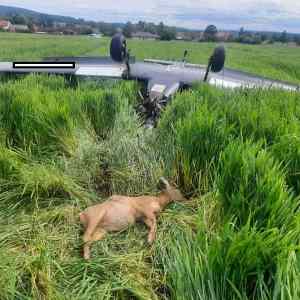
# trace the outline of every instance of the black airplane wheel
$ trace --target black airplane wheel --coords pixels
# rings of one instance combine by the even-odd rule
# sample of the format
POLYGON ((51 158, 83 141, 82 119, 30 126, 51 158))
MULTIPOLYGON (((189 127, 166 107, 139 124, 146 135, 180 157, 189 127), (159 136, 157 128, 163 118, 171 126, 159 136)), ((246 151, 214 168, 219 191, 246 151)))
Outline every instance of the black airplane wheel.
POLYGON ((209 62, 211 66, 211 71, 216 73, 221 71, 223 69, 225 62, 225 48, 222 46, 218 46, 220 47, 215 48, 213 53, 211 57, 209 62))
POLYGON ((126 40, 124 36, 122 34, 118 33, 114 35, 111 41, 110 48, 110 55, 113 60, 119 62, 123 62, 126 56, 126 51, 127 53, 126 46, 126 40))

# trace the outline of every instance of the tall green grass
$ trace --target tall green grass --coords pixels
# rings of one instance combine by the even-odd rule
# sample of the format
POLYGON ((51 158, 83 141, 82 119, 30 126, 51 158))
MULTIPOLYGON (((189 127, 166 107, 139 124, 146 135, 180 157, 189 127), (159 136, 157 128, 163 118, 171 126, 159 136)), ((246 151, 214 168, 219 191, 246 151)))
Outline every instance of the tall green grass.
POLYGON ((300 297, 299 248, 299 124, 299 94, 272 90, 221 90, 205 85, 197 86, 176 96, 164 112, 156 130, 146 130, 135 110, 138 86, 134 83, 99 83, 80 81, 76 89, 72 88, 60 77, 33 75, 2 81, 0 90, 0 299, 296 299, 300 297), (123 232, 112 234, 93 246, 91 262, 84 262, 81 256, 82 244, 78 213, 89 205, 103 201, 112 193, 133 195, 156 194, 159 176, 165 176, 182 190, 189 199, 186 203, 172 203, 158 219, 157 239, 152 247, 146 244, 147 227, 139 224, 123 232))
POLYGON ((260 144, 237 140, 230 143, 221 153, 221 157, 218 165, 216 183, 217 187, 214 198, 203 198, 201 208, 205 213, 200 213, 197 233, 193 233, 186 230, 172 235, 170 244, 163 245, 163 256, 158 257, 167 277, 168 287, 173 299, 297 299, 300 294, 298 286, 300 278, 298 255, 299 231, 299 197, 295 197, 287 188, 285 181, 285 175, 280 166, 260 144), (207 201, 218 201, 219 205, 208 206, 207 201), (212 214, 220 217, 216 218, 206 218, 212 214))
POLYGON ((162 258, 162 265, 164 266, 172 299, 297 299, 299 295, 299 265, 297 261, 297 246, 291 243, 288 237, 281 235, 277 229, 262 231, 247 224, 237 231, 234 223, 226 223, 218 233, 208 240, 206 232, 199 232, 197 236, 192 236, 186 232, 177 233, 169 247, 162 258))
POLYGON ((221 155, 218 173, 217 186, 224 209, 224 212, 229 218, 236 217, 237 224, 245 225, 249 222, 259 228, 272 228, 274 227, 283 229, 290 226, 296 214, 299 200, 288 189, 285 180, 285 175, 279 164, 266 150, 262 149, 260 144, 253 144, 249 142, 244 143, 239 140, 228 145, 221 155))
POLYGON ((176 232, 167 246, 160 263, 164 269, 172 299, 298 299, 300 290, 296 287, 300 279, 298 264, 299 208, 297 163, 298 111, 299 94, 286 92, 257 90, 221 91, 203 86, 198 88, 189 95, 179 95, 167 109, 159 124, 158 133, 162 135, 162 152, 167 163, 173 167, 173 173, 185 189, 196 194, 211 191, 213 198, 203 197, 200 208, 197 234, 176 232), (212 205, 207 204, 207 200, 212 201, 212 205))

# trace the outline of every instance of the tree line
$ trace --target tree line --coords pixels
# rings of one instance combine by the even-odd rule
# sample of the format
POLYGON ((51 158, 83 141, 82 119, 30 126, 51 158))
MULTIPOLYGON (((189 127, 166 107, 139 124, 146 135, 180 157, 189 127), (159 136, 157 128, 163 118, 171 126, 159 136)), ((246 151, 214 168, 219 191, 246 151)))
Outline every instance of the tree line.
POLYGON ((139 23, 134 24, 130 22, 127 22, 123 28, 123 33, 126 37, 130 38, 136 32, 149 32, 149 33, 157 35, 162 40, 172 40, 176 38, 177 31, 176 27, 167 26, 162 22, 161 22, 157 25, 154 23, 150 23, 142 21, 137 22, 139 23))
POLYGON ((225 37, 221 35, 215 25, 208 25, 204 31, 198 30, 189 30, 165 25, 162 21, 158 24, 151 22, 140 21, 136 23, 127 22, 126 24, 118 23, 111 23, 91 21, 87 21, 81 18, 76 19, 71 17, 57 16, 37 13, 31 14, 26 14, 12 13, 3 17, 14 24, 27 25, 30 30, 37 26, 40 30, 44 30, 51 33, 59 30, 65 32, 69 31, 78 34, 89 34, 95 32, 99 32, 107 36, 111 36, 121 29, 126 37, 130 38, 137 32, 147 32, 155 35, 162 40, 175 40, 179 32, 183 37, 183 39, 190 40, 212 42, 218 41, 235 42, 247 44, 275 43, 276 42, 287 43, 294 42, 300 46, 300 34, 291 34, 286 31, 280 33, 258 32, 247 31, 243 27, 236 33, 223 31, 223 33, 228 33, 225 37), (57 23, 65 24, 58 28, 56 26, 57 23))
MULTIPOLYGON (((239 31, 237 35, 230 34, 232 35, 228 37, 227 36, 226 41, 231 42, 236 42, 246 44, 258 44, 267 43, 271 44, 276 42, 285 43, 289 43, 294 42, 298 45, 300 45, 300 34, 291 34, 286 31, 280 33, 276 32, 258 32, 246 31, 243 26, 239 31)), ((205 30, 203 36, 201 40, 204 41, 217 41, 221 38, 218 35, 218 28, 214 25, 209 25, 205 30)))
POLYGON ((238 39, 237 37, 237 42, 243 43, 254 44, 268 43, 271 44, 276 42, 285 43, 289 43, 294 42, 298 45, 300 45, 300 35, 298 34, 290 34, 286 31, 280 32, 282 33, 275 32, 271 33, 267 32, 256 32, 254 33, 245 31, 243 27, 242 27, 239 32, 238 39))
POLYGON ((111 36, 121 29, 126 37, 131 37, 133 33, 140 31, 147 32, 158 35, 161 40, 171 40, 176 38, 176 34, 178 30, 174 27, 168 26, 161 22, 157 24, 141 21, 135 24, 128 22, 126 24, 118 23, 111 23, 91 21, 86 21, 80 18, 78 19, 68 17, 47 15, 45 14, 40 14, 36 13, 36 15, 10 14, 0 18, 8 20, 13 24, 26 25, 30 28, 34 26, 38 26, 40 30, 47 29, 48 32, 55 31, 57 22, 65 25, 60 28, 76 31, 76 33, 83 34, 88 34, 97 31, 103 33, 104 35, 111 36))

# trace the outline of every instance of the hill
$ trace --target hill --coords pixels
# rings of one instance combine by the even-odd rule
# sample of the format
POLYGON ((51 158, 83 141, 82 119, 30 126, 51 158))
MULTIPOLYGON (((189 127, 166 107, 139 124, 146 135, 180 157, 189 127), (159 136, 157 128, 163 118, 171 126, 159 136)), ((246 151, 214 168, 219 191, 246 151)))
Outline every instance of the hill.
POLYGON ((71 17, 66 16, 54 15, 46 14, 22 8, 16 7, 6 6, 0 5, 0 16, 9 18, 18 15, 20 15, 30 19, 36 22, 37 23, 58 22, 71 23, 80 23, 80 21, 84 21, 82 19, 78 19, 71 17))
MULTIPOLYGON (((24 23, 24 18, 26 23, 33 23, 41 25, 50 26, 56 22, 61 23, 65 23, 71 25, 77 24, 97 27, 101 27, 101 31, 106 32, 114 31, 118 28, 123 28, 127 25, 124 23, 116 22, 108 23, 99 21, 99 22, 85 20, 81 18, 77 18, 66 16, 46 14, 22 8, 17 7, 7 6, 0 5, 0 17, 7 18, 11 20, 15 23, 24 23), (17 16, 21 17, 21 22, 16 21, 13 19, 17 16)), ((189 29, 178 27, 174 27, 176 31, 185 32, 194 31, 189 29)), ((137 28, 141 31, 145 30, 145 28, 137 28)), ((147 23, 141 21, 142 24, 147 25, 147 23)), ((155 27, 155 24, 149 23, 150 25, 155 27)), ((168 28, 168 26, 165 27, 168 28)))

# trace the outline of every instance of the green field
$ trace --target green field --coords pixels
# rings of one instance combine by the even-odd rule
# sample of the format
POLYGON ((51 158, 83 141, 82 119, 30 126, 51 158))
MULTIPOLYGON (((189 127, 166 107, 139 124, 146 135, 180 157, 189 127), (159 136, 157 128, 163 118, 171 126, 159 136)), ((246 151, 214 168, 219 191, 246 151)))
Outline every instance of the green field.
MULTIPOLYGON (((49 56, 96 55, 108 55, 110 38, 98 39, 87 37, 37 35, 21 34, 0 33, 0 60, 34 59, 38 59, 49 56)), ((291 47, 279 45, 257 45, 257 46, 229 43, 225 45, 227 52, 226 66, 275 79, 288 81, 299 84, 300 82, 300 70, 299 47, 291 47)), ((131 51, 138 59, 150 58, 165 59, 181 59, 186 48, 189 52, 188 60, 192 63, 206 64, 210 55, 215 47, 215 43, 202 43, 174 41, 170 42, 129 40, 128 44, 131 51)))
MULTIPOLYGON (((194 86, 193 90, 178 94, 168 106, 155 130, 145 130, 134 109, 138 100, 138 85, 133 82, 106 83, 82 81, 75 90, 61 76, 31 76, 0 79, 0 299, 57 299, 61 300, 112 299, 236 300, 269 299, 300 299, 300 197, 300 93, 272 90, 222 90, 205 85, 194 86), (147 228, 140 223, 126 231, 110 235, 93 246, 91 260, 87 262, 81 258, 82 230, 79 224, 78 213, 89 205, 105 200, 112 193, 132 195, 152 194, 157 192, 157 183, 160 176, 165 176, 182 190, 189 199, 185 203, 172 203, 159 217, 157 238, 152 247, 146 244, 147 228)), ((5 34, 0 34, 0 58, 5 59, 34 59, 49 55, 86 55, 105 54, 108 41, 79 37, 59 37, 5 34)), ((299 62, 296 58, 297 49, 277 46, 242 46, 230 43, 228 47, 229 65, 277 78, 299 82, 299 62), (266 69, 259 65, 259 61, 264 62, 266 69)), ((130 41, 130 47, 140 57, 178 58, 187 46, 194 50, 191 58, 193 62, 205 63, 214 45, 207 44, 130 41)))

